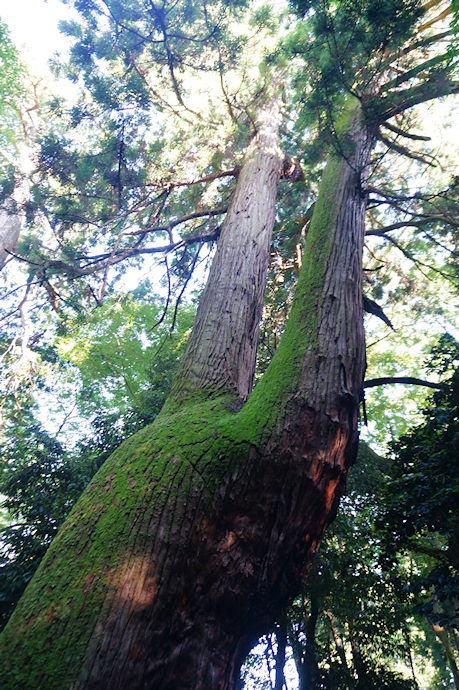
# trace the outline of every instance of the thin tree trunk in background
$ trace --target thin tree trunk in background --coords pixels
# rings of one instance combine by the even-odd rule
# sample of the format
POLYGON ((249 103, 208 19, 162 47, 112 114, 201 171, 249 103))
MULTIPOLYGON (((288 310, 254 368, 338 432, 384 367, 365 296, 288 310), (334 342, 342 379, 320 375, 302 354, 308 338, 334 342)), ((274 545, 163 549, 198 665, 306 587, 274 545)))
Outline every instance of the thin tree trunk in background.
MULTIPOLYGON (((101 469, 72 512, 48 552, 2 636, 2 667, 7 689, 38 690, 135 690, 142 688, 169 690, 233 690, 239 686, 239 667, 260 634, 266 633, 304 583, 310 562, 326 527, 335 515, 348 467, 356 459, 358 406, 365 365, 361 293, 365 198, 362 192, 371 140, 362 123, 358 103, 348 106, 340 128, 352 142, 350 157, 332 155, 325 171, 308 236, 304 260, 289 322, 273 361, 241 410, 233 399, 246 397, 253 377, 254 337, 264 279, 261 268, 246 268, 262 250, 257 241, 274 218, 274 192, 259 192, 256 173, 240 175, 235 196, 243 202, 244 214, 253 219, 244 236, 244 268, 229 253, 214 275, 214 293, 206 291, 192 340, 172 396, 154 423, 124 443, 101 469), (232 299, 250 306, 228 303, 223 336, 215 347, 218 327, 211 301, 213 297, 225 308, 225 296, 217 285, 234 286, 240 274, 247 283, 235 290, 232 299), (247 214, 245 202, 252 198, 258 212, 247 214), (207 348, 207 366, 200 351, 207 348)), ((279 159, 269 147, 260 156, 274 191, 279 159)), ((238 249, 222 232, 222 245, 238 249)), ((224 230, 228 236, 239 231, 235 223, 224 230)), ((236 200, 231 212, 238 215, 236 200)))
POLYGON ((361 653, 360 645, 355 634, 355 629, 354 620, 352 619, 348 621, 352 655, 353 665, 357 674, 359 685, 363 687, 367 684, 367 669, 361 653))
POLYGON ((0 271, 3 269, 11 253, 15 251, 19 239, 25 224, 25 204, 30 200, 31 184, 31 177, 34 166, 33 158, 34 154, 32 143, 36 133, 35 126, 31 123, 29 127, 24 127, 26 140, 18 145, 18 165, 19 171, 16 177, 15 186, 9 197, 4 201, 0 210, 0 271))
POLYGON ((333 638, 335 645, 336 651, 340 659, 343 669, 344 674, 349 684, 349 688, 353 688, 355 685, 352 674, 347 662, 346 655, 344 647, 342 640, 337 631, 333 614, 331 611, 327 611, 326 614, 329 620, 333 638))
POLYGON ((446 630, 441 626, 432 622, 429 618, 425 617, 428 623, 441 643, 445 652, 454 680, 456 690, 459 690, 459 670, 454 652, 449 640, 446 630))
POLYGON ((320 687, 320 677, 316 652, 316 628, 319 612, 318 598, 311 596, 310 603, 310 611, 306 626, 306 644, 293 635, 293 630, 289 636, 289 641, 293 649, 295 662, 299 679, 299 690, 315 690, 320 687))
POLYGON ((276 667, 275 690, 283 690, 285 683, 285 679, 284 672, 287 641, 287 636, 286 617, 284 613, 279 620, 279 624, 276 630, 277 649, 276 658, 276 667))
POLYGON ((319 608, 317 596, 311 596, 311 609, 306 631, 306 641, 304 663, 305 668, 307 671, 308 682, 304 684, 305 688, 309 687, 313 690, 320 687, 319 682, 319 673, 316 650, 316 638, 315 640, 317 622, 319 614, 319 608))

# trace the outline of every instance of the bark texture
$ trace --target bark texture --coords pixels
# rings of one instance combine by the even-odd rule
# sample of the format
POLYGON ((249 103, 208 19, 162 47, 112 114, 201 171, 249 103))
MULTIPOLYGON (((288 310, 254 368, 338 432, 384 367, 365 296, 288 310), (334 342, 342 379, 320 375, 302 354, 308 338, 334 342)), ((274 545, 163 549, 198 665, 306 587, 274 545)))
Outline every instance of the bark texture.
POLYGON ((9 256, 9 252, 14 251, 22 229, 22 220, 12 207, 11 203, 0 209, 0 270, 2 270, 9 256))
POLYGON ((256 124, 256 134, 249 146, 234 194, 223 225, 217 249, 204 292, 201 298, 197 315, 172 395, 183 397, 185 391, 194 393, 199 389, 208 390, 214 396, 223 392, 244 398, 251 392, 253 382, 259 331, 270 251, 271 239, 275 216, 275 201, 284 158, 279 146, 278 135, 280 116, 280 100, 273 98, 268 105, 259 112, 256 124))
POLYGON ((21 142, 18 147, 18 165, 19 171, 16 177, 16 183, 12 193, 5 201, 0 209, 0 271, 3 269, 11 253, 15 251, 17 244, 25 223, 25 204, 29 201, 31 184, 30 180, 34 166, 34 153, 30 143, 35 135, 35 129, 31 124, 26 133, 26 142, 21 142))
POLYGON ((342 118, 341 133, 348 143, 346 156, 333 155, 328 163, 308 236, 305 259, 289 323, 280 346, 268 370, 242 407, 233 400, 248 393, 253 375, 254 342, 264 281, 261 266, 265 264, 280 162, 273 119, 248 152, 246 164, 251 173, 241 172, 230 214, 254 221, 243 226, 244 260, 240 265, 239 246, 231 241, 233 231, 241 242, 239 223, 229 221, 221 238, 219 269, 213 271, 193 337, 172 398, 154 423, 124 443, 101 469, 56 538, 3 635, 1 660, 6 688, 42 690, 89 689, 221 690, 238 688, 240 664, 259 635, 267 631, 304 582, 310 560, 328 523, 333 519, 348 467, 356 455, 358 402, 365 367, 361 287, 365 200, 362 187, 371 139, 362 124, 359 104, 352 103, 342 118), (252 216, 247 210, 253 184, 257 210, 252 216), (216 346, 220 322, 225 333, 216 346), (207 365, 200 353, 207 348, 207 365), (240 286, 233 275, 244 276, 240 286), (260 191, 257 176, 265 180, 260 191))

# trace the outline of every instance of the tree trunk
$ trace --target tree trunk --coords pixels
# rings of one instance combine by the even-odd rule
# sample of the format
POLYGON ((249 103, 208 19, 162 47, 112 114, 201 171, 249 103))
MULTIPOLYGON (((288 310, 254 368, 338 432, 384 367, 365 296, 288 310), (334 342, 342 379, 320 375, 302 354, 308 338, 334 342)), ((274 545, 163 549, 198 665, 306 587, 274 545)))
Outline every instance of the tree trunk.
POLYGON ((459 670, 454 652, 449 640, 447 632, 443 626, 433 622, 427 616, 426 618, 427 622, 438 638, 443 646, 453 677, 456 690, 459 690, 459 670))
POLYGON ((25 223, 25 204, 30 200, 31 177, 34 167, 34 150, 31 144, 36 133, 35 127, 31 125, 25 131, 26 141, 19 144, 17 162, 19 171, 16 176, 15 186, 10 196, 6 198, 0 210, 0 271, 3 269, 11 253, 15 251, 17 244, 25 223))
POLYGON ((320 674, 317 660, 316 637, 316 629, 319 613, 319 601, 315 592, 309 599, 310 607, 310 612, 308 616, 306 628, 306 643, 290 631, 289 638, 292 648, 299 679, 299 690, 315 690, 321 687, 320 680, 320 674))
POLYGON ((215 286, 204 294, 193 335, 172 396, 155 422, 121 445, 95 477, 53 543, 4 632, 1 661, 6 688, 42 690, 87 689, 223 690, 237 688, 240 664, 260 634, 268 632, 283 609, 304 584, 310 557, 315 553, 327 524, 334 518, 348 467, 356 457, 358 404, 365 366, 361 290, 365 203, 361 188, 371 142, 356 104, 349 105, 339 129, 347 141, 346 156, 332 155, 326 169, 307 240, 306 253, 289 322, 272 363, 241 409, 253 378, 254 351, 269 240, 280 161, 273 124, 279 110, 271 103, 271 117, 263 117, 243 168, 259 161, 248 176, 242 170, 230 214, 250 218, 243 236, 243 263, 231 237, 241 226, 229 221, 224 229, 210 280, 215 286), (220 305, 224 335, 219 338, 213 299, 220 305), (266 181, 259 190, 257 177, 266 181))
POLYGON ((223 393, 246 399, 252 389, 256 360, 259 326, 261 318, 275 214, 275 202, 283 158, 278 141, 278 131, 280 116, 280 101, 274 98, 268 106, 259 112, 257 120, 257 135, 249 146, 225 220, 206 286, 200 301, 197 315, 169 401, 178 397, 180 405, 188 394, 195 395, 197 390, 206 391, 212 398, 223 393))
POLYGON ((10 254, 16 247, 22 228, 22 221, 17 212, 13 208, 10 200, 0 211, 0 270, 2 270, 10 254))
POLYGON ((340 659, 343 670, 342 674, 348 683, 350 689, 355 688, 355 682, 347 661, 345 649, 341 638, 338 633, 336 626, 334 617, 332 611, 327 611, 326 614, 329 620, 336 651, 340 659))
POLYGON ((285 612, 280 618, 278 627, 276 629, 277 650, 275 660, 276 665, 275 670, 275 690, 282 690, 285 686, 285 679, 284 670, 286 659, 287 633, 287 624, 285 612))

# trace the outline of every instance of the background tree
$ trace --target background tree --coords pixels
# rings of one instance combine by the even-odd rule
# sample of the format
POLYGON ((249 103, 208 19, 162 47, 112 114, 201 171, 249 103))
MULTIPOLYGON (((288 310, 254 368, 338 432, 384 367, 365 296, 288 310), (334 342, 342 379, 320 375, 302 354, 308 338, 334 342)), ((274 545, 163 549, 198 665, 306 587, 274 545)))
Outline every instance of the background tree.
POLYGON ((2 205, 0 212, 0 271, 14 250, 25 221, 24 206, 30 197, 30 176, 34 168, 32 154, 36 123, 33 116, 37 106, 37 92, 38 84, 33 82, 12 41, 6 24, 0 18, 0 39, 1 43, 0 56, 1 71, 0 90, 0 171, 1 177, 0 198, 2 205))
POLYGON ((451 337, 443 336, 432 354, 431 367, 452 375, 448 386, 435 394, 424 412, 425 422, 391 445, 394 457, 392 482, 389 486, 388 497, 381 519, 386 526, 386 558, 391 561, 390 554, 409 555, 415 565, 410 587, 417 600, 416 611, 424 616, 443 646, 455 683, 455 687, 459 687, 459 678, 456 637, 457 633, 459 589, 459 557, 457 547, 458 531, 457 518, 458 468, 457 464, 459 431, 458 402, 458 344, 451 337))

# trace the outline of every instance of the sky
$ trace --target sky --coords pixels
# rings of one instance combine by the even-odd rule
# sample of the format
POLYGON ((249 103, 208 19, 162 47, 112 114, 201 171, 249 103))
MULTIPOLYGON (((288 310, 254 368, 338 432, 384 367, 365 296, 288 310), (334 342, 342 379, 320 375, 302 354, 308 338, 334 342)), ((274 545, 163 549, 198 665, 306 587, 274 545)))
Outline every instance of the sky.
POLYGON ((26 54, 34 65, 41 70, 45 68, 48 60, 57 51, 65 49, 66 39, 59 33, 57 25, 60 20, 71 18, 72 14, 70 9, 59 0, 0 0, 0 17, 9 27, 13 41, 19 48, 25 48, 26 54))

